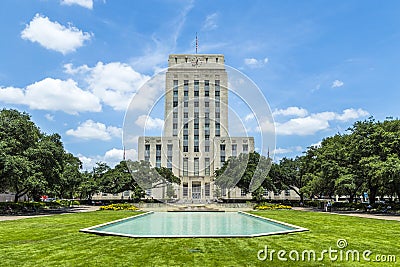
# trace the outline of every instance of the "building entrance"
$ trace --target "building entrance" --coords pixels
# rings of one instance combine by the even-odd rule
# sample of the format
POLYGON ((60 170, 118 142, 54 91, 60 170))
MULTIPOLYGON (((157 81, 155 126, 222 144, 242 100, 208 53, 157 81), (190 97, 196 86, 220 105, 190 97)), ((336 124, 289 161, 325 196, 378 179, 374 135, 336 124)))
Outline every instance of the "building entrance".
POLYGON ((200 199, 201 197, 201 182, 192 182, 192 199, 200 199))

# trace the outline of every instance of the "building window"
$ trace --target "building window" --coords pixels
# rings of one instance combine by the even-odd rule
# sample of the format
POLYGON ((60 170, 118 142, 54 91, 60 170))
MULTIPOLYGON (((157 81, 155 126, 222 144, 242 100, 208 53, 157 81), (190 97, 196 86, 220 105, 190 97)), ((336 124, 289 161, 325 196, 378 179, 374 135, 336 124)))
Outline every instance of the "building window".
POLYGON ((188 97, 188 91, 184 91, 184 96, 187 97, 188 97))
POLYGON ((199 158, 194 158, 194 176, 199 176, 199 158))
POLYGON ((161 156, 156 156, 156 167, 160 168, 161 166, 161 156))
POLYGON ((194 129, 199 129, 199 124, 198 123, 194 123, 194 129))
POLYGON ((184 118, 188 118, 188 112, 184 112, 184 118))
POLYGON ((209 145, 205 145, 205 152, 210 152, 210 146, 209 145))
POLYGON ((218 90, 219 92, 220 88, 220 80, 215 80, 215 90, 218 90))
POLYGON ((205 135, 205 140, 209 140, 210 139, 210 135, 205 135))
POLYGON ((194 107, 199 107, 199 102, 198 101, 194 101, 194 107))
POLYGON ((215 91, 215 96, 218 97, 220 96, 220 91, 215 91))
POLYGON ((281 194, 278 192, 274 192, 274 196, 279 196, 281 194))
POLYGON ((215 136, 220 136, 220 124, 221 123, 217 122, 215 124, 215 136))
POLYGON ((173 118, 178 118, 178 113, 177 112, 173 112, 173 118))
POLYGON ((199 152, 199 146, 194 146, 194 152, 199 152))
POLYGON ((237 154, 237 144, 233 144, 232 147, 232 156, 236 156, 237 154))
POLYGON ((225 156, 220 156, 221 167, 222 167, 225 161, 225 156))
POLYGON ((198 97, 199 95, 199 91, 194 91, 194 97, 198 97))
POLYGON ((225 144, 220 144, 220 149, 221 151, 225 151, 225 146, 226 148, 225 144))
POLYGON ((183 140, 188 140, 188 135, 183 135, 183 140))
POLYGON ((188 183, 183 183, 183 196, 186 197, 188 196, 188 183))
POLYGON ((178 129, 178 124, 177 123, 173 123, 173 129, 178 129))
POLYGON ((184 107, 188 107, 188 101, 185 101, 184 103, 184 107))
POLYGON ((167 159, 167 168, 171 170, 172 172, 172 156, 168 156, 167 159))
POLYGON ((199 80, 194 80, 194 91, 198 91, 199 89, 199 80))
POLYGON ((184 129, 188 129, 188 123, 185 123, 184 125, 184 129))
POLYGON ((220 107, 220 103, 217 99, 216 101, 215 103, 215 107, 218 107, 216 108, 220 107))
POLYGON ((188 152, 188 146, 183 146, 183 152, 188 152))
POLYGON ((210 158, 205 158, 205 171, 204 175, 207 176, 211 175, 210 174, 210 158))
POLYGON ((210 197, 210 183, 205 183, 205 195, 206 197, 210 197))
POLYGON ((246 191, 242 189, 241 190, 241 194, 242 198, 244 196, 246 196, 246 191))
POLYGON ((263 193, 263 197, 264 196, 268 197, 269 193, 268 189, 264 189, 263 193))
POLYGON ((205 107, 209 107, 209 101, 206 101, 205 103, 205 107))
POLYGON ((124 197, 129 197, 130 196, 130 192, 128 191, 124 191, 123 193, 124 197))
POLYGON ((184 158, 183 161, 183 176, 188 176, 188 158, 184 158))
POLYGON ((178 101, 173 101, 173 107, 177 107, 178 105, 178 101))
POLYGON ((174 90, 178 90, 178 80, 173 80, 173 86, 174 90))
POLYGON ((194 118, 199 118, 199 112, 194 112, 194 118))
POLYGON ((173 91, 173 96, 176 97, 178 96, 178 91, 176 90, 173 91))
POLYGON ((243 144, 243 153, 248 153, 248 145, 247 144, 243 144))
POLYGON ((184 80, 184 90, 188 90, 189 81, 188 80, 184 80))
POLYGON ((285 190, 285 196, 288 197, 290 196, 290 190, 285 190))
POLYGON ((220 118, 220 113, 218 112, 215 113, 216 117, 216 118, 220 118))

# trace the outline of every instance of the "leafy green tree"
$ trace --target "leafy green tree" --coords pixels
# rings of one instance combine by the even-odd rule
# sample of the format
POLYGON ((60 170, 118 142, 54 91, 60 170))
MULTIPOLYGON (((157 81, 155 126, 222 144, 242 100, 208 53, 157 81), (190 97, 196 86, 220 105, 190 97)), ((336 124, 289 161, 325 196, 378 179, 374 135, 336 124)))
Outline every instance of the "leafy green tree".
POLYGON ((221 168, 215 171, 215 183, 219 188, 232 189, 236 186, 246 193, 252 192, 256 190, 261 186, 272 190, 273 186, 273 182, 268 175, 272 163, 271 159, 265 157, 256 152, 252 152, 248 154, 241 153, 238 157, 231 157, 225 162, 221 168))
POLYGON ((63 170, 63 159, 64 149, 59 134, 48 135, 41 133, 38 127, 31 121, 30 116, 26 113, 15 110, 2 109, 0 112, 0 186, 2 191, 9 191, 15 193, 15 201, 26 194, 37 200, 41 194, 48 194, 54 193, 55 187, 59 182, 61 174, 63 170))

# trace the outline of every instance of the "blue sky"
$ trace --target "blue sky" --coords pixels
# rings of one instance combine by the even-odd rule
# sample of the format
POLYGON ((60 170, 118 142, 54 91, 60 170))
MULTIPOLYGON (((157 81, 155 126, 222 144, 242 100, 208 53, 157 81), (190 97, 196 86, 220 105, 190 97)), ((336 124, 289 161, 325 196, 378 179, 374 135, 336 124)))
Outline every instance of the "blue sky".
MULTIPOLYGON (((121 159, 123 154, 121 136, 126 106, 139 87, 158 71, 166 67, 169 53, 194 53, 195 32, 199 37, 199 53, 223 53, 227 64, 238 69, 254 81, 263 92, 272 110, 276 125, 276 158, 299 155, 311 145, 319 142, 325 137, 344 131, 356 121, 372 116, 381 121, 388 116, 399 117, 400 79, 400 1, 276 1, 203 1, 57 0, 3 0, 0 4, 0 33, 2 37, 0 44, 0 106, 28 112, 44 132, 61 134, 66 149, 81 158, 88 169, 97 161, 105 161, 113 165, 121 159)), ((151 118, 155 128, 162 126, 161 115, 151 118)))

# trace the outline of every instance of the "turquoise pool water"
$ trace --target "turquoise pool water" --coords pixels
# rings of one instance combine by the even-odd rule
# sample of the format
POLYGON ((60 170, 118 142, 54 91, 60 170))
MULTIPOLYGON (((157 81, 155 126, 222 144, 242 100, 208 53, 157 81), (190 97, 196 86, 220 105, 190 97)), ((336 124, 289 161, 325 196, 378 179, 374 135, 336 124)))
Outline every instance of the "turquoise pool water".
POLYGON ((271 220, 241 212, 151 212, 140 215, 102 225, 80 230, 80 231, 100 234, 125 236, 134 237, 245 237, 287 233, 308 230, 299 227, 271 220))

